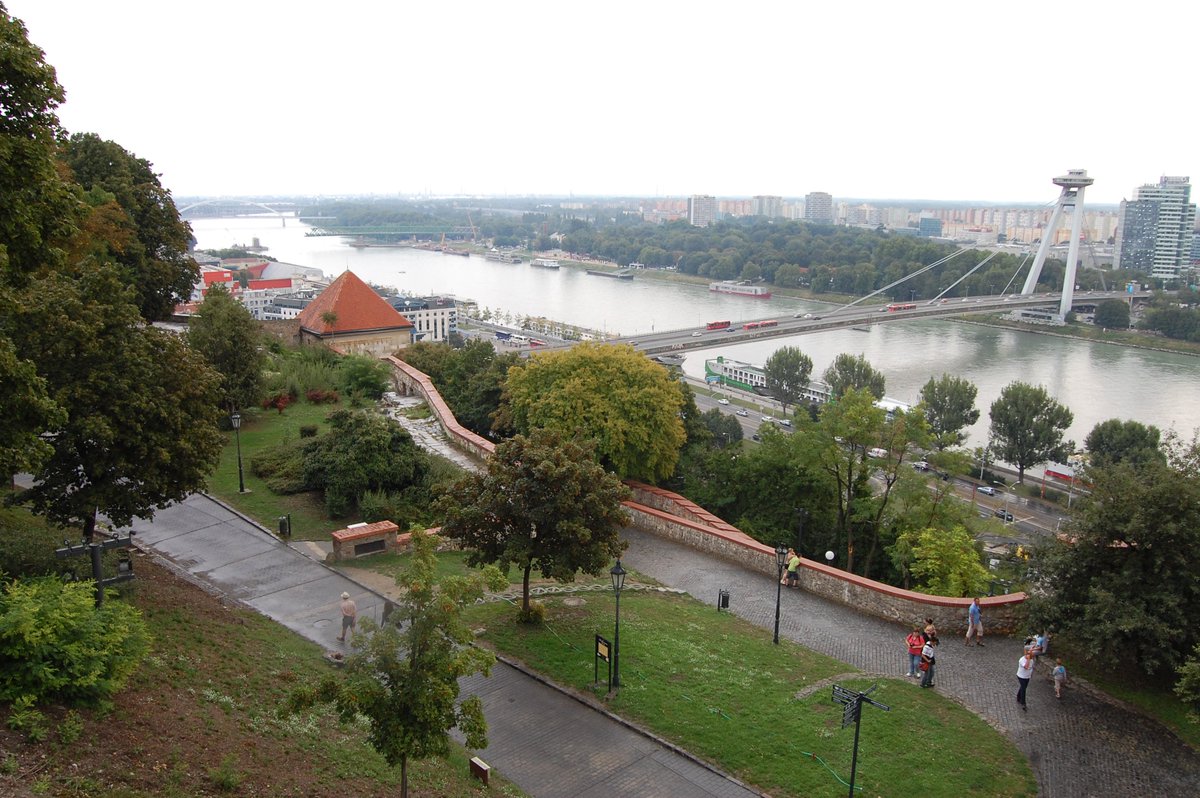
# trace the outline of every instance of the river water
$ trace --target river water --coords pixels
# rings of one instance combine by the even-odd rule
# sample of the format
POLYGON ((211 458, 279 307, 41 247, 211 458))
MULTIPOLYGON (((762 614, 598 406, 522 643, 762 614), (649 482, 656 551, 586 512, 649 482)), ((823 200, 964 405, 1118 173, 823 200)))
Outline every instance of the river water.
MULTIPOLYGON (((965 377, 977 386, 981 420, 968 431, 970 446, 982 446, 987 440, 988 409, 1003 387, 1016 380, 1041 385, 1075 414, 1067 435, 1079 445, 1096 423, 1110 418, 1133 419, 1190 437, 1200 425, 1200 357, 1130 348, 952 321, 922 320, 689 351, 683 370, 702 378, 704 360, 719 355, 761 365, 778 346, 797 345, 813 359, 816 377, 841 353, 861 354, 886 376, 888 397, 915 404, 926 381, 945 372, 965 377)), ((411 295, 451 295, 518 316, 533 315, 633 337, 651 331, 694 327, 715 319, 743 320, 831 309, 829 305, 779 295, 767 301, 708 292, 705 286, 640 279, 625 281, 592 276, 577 268, 550 270, 406 248, 352 248, 339 237, 305 237, 307 227, 294 218, 243 217, 191 221, 200 248, 224 248, 259 238, 268 255, 285 262, 320 268, 332 279, 348 268, 370 283, 393 286, 411 295)))

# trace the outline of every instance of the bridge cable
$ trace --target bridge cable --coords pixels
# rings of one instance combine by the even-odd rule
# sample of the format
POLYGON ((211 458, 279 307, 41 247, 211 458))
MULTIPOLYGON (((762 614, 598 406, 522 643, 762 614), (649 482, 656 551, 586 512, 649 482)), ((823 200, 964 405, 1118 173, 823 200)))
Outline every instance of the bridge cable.
POLYGON ((961 282, 969 277, 979 269, 999 254, 999 251, 994 251, 983 260, 964 274, 957 280, 948 286, 925 304, 932 305, 961 282))
POLYGON ((839 307, 831 311, 831 315, 850 308, 912 278, 920 275, 936 267, 969 250, 965 248, 958 250, 953 253, 903 277, 883 287, 845 305, 839 307))

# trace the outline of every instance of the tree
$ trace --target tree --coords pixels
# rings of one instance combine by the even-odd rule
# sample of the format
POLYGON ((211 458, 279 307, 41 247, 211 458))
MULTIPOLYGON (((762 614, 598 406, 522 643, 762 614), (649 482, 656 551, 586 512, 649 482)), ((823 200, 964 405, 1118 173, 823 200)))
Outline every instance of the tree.
POLYGON ((902 534, 893 548, 893 557, 906 556, 908 568, 916 579, 916 588, 931 595, 960 597, 981 595, 986 592, 989 585, 989 573, 982 563, 979 551, 969 532, 963 526, 956 526, 948 530, 929 528, 908 531, 902 534))
POLYGON ((1098 303, 1093 319, 1095 325, 1108 329, 1128 329, 1130 325, 1130 309, 1128 304, 1121 300, 1111 299, 1098 303))
POLYGON ((57 272, 42 279, 14 316, 1 320, 23 351, 35 353, 38 370, 56 403, 68 413, 65 420, 48 431, 53 453, 36 475, 37 482, 19 498, 55 523, 82 526, 84 537, 91 538, 98 510, 117 525, 125 525, 202 488, 217 461, 224 440, 217 427, 219 377, 200 356, 172 334, 145 325, 113 268, 91 264, 74 273, 57 272))
POLYGON ((883 374, 873 368, 861 354, 856 356, 843 353, 837 356, 832 364, 824 371, 823 379, 829 386, 833 398, 839 398, 852 389, 866 389, 878 400, 884 398, 885 378, 883 374))
POLYGON ((992 451, 997 458, 1016 465, 1018 472, 1018 482, 1022 483, 1025 470, 1034 464, 1050 461, 1065 461, 1073 448, 1073 441, 1063 441, 1063 434, 1073 421, 1072 412, 1050 397, 1043 387, 1030 385, 1018 381, 1006 386, 990 408, 992 451))
MULTIPOLYGON (((44 380, 38 376, 32 363, 18 358, 11 341, 0 335, 0 475, 10 475, 22 470, 34 470, 52 454, 51 444, 42 438, 42 432, 62 422, 66 415, 50 397, 44 380)), ((0 313, 6 312, 0 302, 0 313)))
POLYGON ((1097 424, 1085 439, 1085 447, 1089 454, 1089 463, 1093 466, 1111 465, 1123 462, 1139 465, 1149 461, 1165 462, 1166 456, 1160 445, 1160 432, 1157 427, 1132 420, 1110 419, 1097 424))
POLYGON ((391 386, 391 367, 383 361, 363 355, 346 355, 339 359, 340 384, 346 392, 357 399, 378 400, 391 386))
POLYGON ((1169 449, 1168 462, 1148 461, 1139 466, 1126 462, 1089 469, 1092 491, 1081 499, 1062 539, 1051 539, 1038 553, 1040 577, 1029 603, 1030 618, 1038 625, 1069 632, 1091 657, 1112 662, 1117 651, 1147 674, 1164 673, 1180 665, 1200 642, 1200 629, 1194 621, 1200 612, 1200 583, 1195 566, 1200 557, 1200 475, 1195 467, 1200 452, 1194 440, 1188 448, 1176 445, 1169 449))
POLYGON ((265 362, 261 329, 244 305, 234 299, 225 287, 219 284, 215 284, 208 289, 204 301, 188 325, 187 338, 189 345, 201 354, 221 376, 222 404, 231 411, 256 405, 263 392, 263 373, 265 362))
POLYGON ((73 231, 77 212, 77 202, 56 167, 56 139, 62 134, 55 108, 65 99, 52 66, 45 63, 43 51, 29 42, 25 27, 0 4, 0 282, 21 286, 35 270, 61 263, 63 241, 73 231))
POLYGON ((530 574, 536 567, 544 577, 564 582, 573 581, 577 572, 596 574, 625 548, 617 533, 627 521, 620 503, 629 497, 628 489, 596 463, 589 444, 575 440, 564 440, 552 430, 535 430, 529 437, 519 435, 499 445, 483 472, 467 475, 444 493, 439 505, 445 516, 443 534, 457 540, 469 551, 469 565, 496 563, 502 570, 513 564, 523 570, 522 620, 533 620, 529 599, 530 574))
POLYGON ((191 231, 180 218, 169 191, 163 187, 149 162, 133 155, 114 142, 103 140, 95 134, 75 134, 65 144, 63 156, 93 210, 119 210, 122 233, 116 241, 110 242, 110 256, 119 266, 123 281, 133 287, 141 316, 151 322, 169 318, 177 304, 189 297, 199 275, 199 267, 187 252, 191 231))
POLYGON ((808 386, 813 366, 812 360, 797 347, 785 346, 772 353, 765 362, 764 371, 768 393, 780 401, 785 416, 788 404, 794 404, 803 394, 804 389, 808 386))
POLYGON ((395 610, 380 629, 368 620, 364 622, 365 639, 361 652, 347 659, 344 680, 329 676, 314 694, 303 690, 293 695, 292 708, 300 708, 321 699, 333 703, 346 723, 365 715, 370 725, 369 741, 391 766, 401 768, 401 798, 408 796, 407 761, 448 755, 451 729, 459 729, 468 748, 485 749, 487 729, 480 697, 472 696, 459 703, 460 679, 478 674, 488 676, 495 659, 491 653, 471 644, 474 635, 462 617, 462 609, 483 595, 484 588, 502 590, 506 582, 497 570, 473 577, 448 577, 436 582, 436 538, 417 528, 412 532, 412 554, 408 568, 395 580, 404 590, 395 610))
POLYGON ((934 437, 934 443, 939 450, 961 444, 965 438, 962 430, 978 421, 980 412, 975 406, 977 387, 966 379, 943 374, 939 379, 931 378, 921 389, 920 406, 924 413, 934 437))
POLYGON ((582 343, 566 351, 537 354, 508 372, 499 427, 503 428, 505 418, 516 432, 527 433, 540 427, 555 430, 566 436, 578 435, 594 443, 596 455, 622 477, 658 481, 672 474, 685 436, 680 414, 684 400, 680 384, 672 380, 667 370, 630 347, 582 343))
POLYGON ((360 497, 368 491, 397 492, 419 483, 428 471, 428 458, 404 428, 394 421, 371 411, 341 409, 329 414, 329 431, 306 444, 303 466, 307 487, 323 491, 328 512, 335 517, 344 516, 357 506, 360 497))

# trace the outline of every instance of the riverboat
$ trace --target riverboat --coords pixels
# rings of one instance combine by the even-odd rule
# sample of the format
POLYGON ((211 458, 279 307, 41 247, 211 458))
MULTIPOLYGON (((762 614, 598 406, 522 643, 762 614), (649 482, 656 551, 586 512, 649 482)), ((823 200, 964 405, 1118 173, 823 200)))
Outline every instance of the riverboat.
POLYGON ((614 271, 593 270, 589 269, 585 273, 592 275, 625 280, 632 280, 634 276, 632 273, 626 270, 614 271))
POLYGON ((770 299, 772 294, 768 287, 752 285, 748 282, 728 280, 710 283, 709 290, 713 292, 745 296, 755 298, 770 299))
POLYGON ((514 254, 497 250, 489 250, 483 254, 487 260, 504 263, 518 263, 522 262, 521 258, 514 254))
POLYGON ((530 261, 530 265, 537 268, 554 269, 556 270, 560 268, 560 264, 557 260, 545 258, 535 258, 530 261))

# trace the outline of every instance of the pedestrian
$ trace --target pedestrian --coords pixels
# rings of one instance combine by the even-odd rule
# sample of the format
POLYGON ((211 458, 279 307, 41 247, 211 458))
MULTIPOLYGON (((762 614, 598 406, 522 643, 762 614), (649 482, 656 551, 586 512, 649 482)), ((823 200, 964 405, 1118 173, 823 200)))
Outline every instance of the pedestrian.
POLYGON ((798 588, 798 569, 800 565, 800 557, 794 550, 789 549, 788 557, 787 574, 786 578, 788 587, 793 588, 798 588))
POLYGON ((920 625, 914 625, 912 630, 905 640, 909 657, 909 665, 907 677, 915 678, 920 675, 921 654, 925 641, 920 625))
POLYGON ((1027 650, 1020 659, 1018 665, 1017 678, 1019 685, 1016 697, 1017 702, 1020 704, 1023 711, 1027 711, 1026 694, 1029 683, 1033 673, 1036 656, 1031 650, 1027 650))
POLYGON ((1054 684, 1055 695, 1057 699, 1062 699, 1062 690, 1068 680, 1067 672, 1061 658, 1057 658, 1055 666, 1052 671, 1052 675, 1054 684))
POLYGON ((965 640, 965 645, 971 646, 973 636, 975 640, 975 645, 982 647, 983 628, 981 614, 980 600, 977 596, 970 606, 968 612, 968 627, 965 640))
POLYGON ((921 659, 920 668, 924 671, 920 686, 923 688, 931 688, 935 686, 933 682, 936 661, 934 650, 938 642, 936 636, 925 641, 921 654, 921 659))
POLYGON ((926 623, 923 633, 926 641, 931 640, 937 640, 937 630, 932 618, 925 618, 926 623))
POLYGON ((351 598, 348 592, 344 592, 340 595, 342 600, 340 606, 342 618, 342 630, 337 639, 340 642, 344 642, 348 631, 352 643, 356 624, 357 608, 355 603, 351 598))

